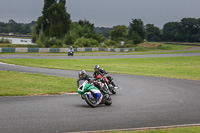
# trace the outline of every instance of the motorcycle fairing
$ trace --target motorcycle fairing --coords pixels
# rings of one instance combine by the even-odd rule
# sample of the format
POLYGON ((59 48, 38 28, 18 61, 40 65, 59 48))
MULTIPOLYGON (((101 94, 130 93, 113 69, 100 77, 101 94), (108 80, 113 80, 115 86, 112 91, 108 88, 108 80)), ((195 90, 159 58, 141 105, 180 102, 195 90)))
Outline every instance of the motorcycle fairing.
POLYGON ((85 94, 86 94, 91 98, 92 97, 91 92, 96 95, 97 99, 97 104, 101 103, 103 95, 101 93, 99 89, 92 85, 88 83, 87 79, 86 81, 83 82, 78 89, 78 93, 82 95, 85 94))

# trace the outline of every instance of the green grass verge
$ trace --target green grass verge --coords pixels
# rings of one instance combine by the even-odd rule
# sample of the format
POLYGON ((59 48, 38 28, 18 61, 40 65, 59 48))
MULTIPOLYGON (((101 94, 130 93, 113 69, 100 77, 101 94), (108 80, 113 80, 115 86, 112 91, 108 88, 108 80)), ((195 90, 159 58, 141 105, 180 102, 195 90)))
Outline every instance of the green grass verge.
POLYGON ((109 133, 123 133, 121 132, 126 133, 200 133, 200 127, 198 126, 194 127, 184 127, 174 128, 166 129, 152 130, 137 131, 118 131, 106 132, 109 133))
MULTIPOLYGON (((121 53, 117 52, 118 53, 112 52, 104 51, 98 52, 100 51, 96 52, 75 52, 74 56, 101 56, 116 55, 145 55, 160 54, 172 54, 187 53, 200 53, 200 50, 196 50, 192 51, 158 51, 148 52, 150 51, 142 52, 119 52, 121 53), (103 53, 104 54, 99 54, 99 53, 103 53)), ((28 53, 0 53, 0 55, 7 55, 14 54, 12 55, 22 54, 26 55, 31 54, 31 56, 67 56, 67 53, 36 53, 32 52, 34 53, 26 52, 28 53)))
POLYGON ((196 56, 192 57, 170 57, 148 58, 136 58, 114 59, 1 59, 0 61, 9 63, 13 64, 29 66, 38 67, 51 68, 60 69, 77 70, 81 70, 83 69, 87 71, 93 71, 93 69, 94 65, 98 64, 106 70, 111 73, 129 74, 138 75, 152 76, 161 77, 175 78, 188 79, 200 80, 200 58, 199 56, 196 56))
MULTIPOLYGON (((151 52, 147 51, 149 52, 127 52, 121 53, 123 52, 119 53, 116 53, 112 52, 114 53, 102 54, 91 53, 83 54, 75 53, 74 56, 89 56, 87 55, 92 56, 101 56, 116 55, 145 55, 160 54, 172 54, 187 53, 200 53, 200 50, 196 50, 192 51, 175 51, 177 52, 173 51, 159 51, 155 52, 157 51, 151 52)), ((50 56, 52 56, 51 54, 50 56)))
POLYGON ((182 50, 192 47, 190 46, 178 45, 164 44, 159 45, 161 46, 155 47, 140 47, 142 46, 138 47, 135 47, 135 51, 152 51, 167 50, 182 50))
POLYGON ((52 95, 57 94, 61 94, 69 92, 75 92, 77 89, 76 83, 76 79, 70 78, 61 77, 55 76, 51 76, 40 74, 23 73, 19 72, 7 71, 0 71, 0 96, 15 96, 34 95, 44 95, 48 94, 52 95))

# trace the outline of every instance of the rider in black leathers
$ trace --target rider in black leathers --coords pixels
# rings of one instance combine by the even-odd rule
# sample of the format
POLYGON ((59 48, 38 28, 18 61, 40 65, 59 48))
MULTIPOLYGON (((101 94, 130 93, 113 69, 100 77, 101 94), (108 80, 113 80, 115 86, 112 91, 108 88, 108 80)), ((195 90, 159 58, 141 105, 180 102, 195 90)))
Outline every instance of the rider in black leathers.
MULTIPOLYGON (((106 74, 108 74, 108 72, 103 69, 102 68, 101 70, 99 65, 95 65, 94 67, 94 71, 93 76, 96 80, 97 79, 97 75, 99 75, 99 73, 102 77, 106 74)), ((111 76, 106 76, 110 83, 111 84, 115 87, 116 86, 112 80, 113 80, 111 76)))
POLYGON ((95 87, 96 87, 101 91, 102 91, 102 87, 95 81, 93 81, 93 77, 89 76, 86 72, 85 70, 81 70, 78 75, 79 75, 79 79, 77 81, 77 85, 79 88, 79 81, 83 80, 87 80, 89 84, 90 83, 93 83, 95 87))
POLYGON ((100 74, 101 76, 105 76, 104 75, 109 73, 103 69, 102 68, 101 70, 99 65, 95 65, 94 67, 94 70, 93 77, 96 78, 98 77, 96 76, 100 74))
POLYGON ((81 70, 78 74, 79 78, 77 81, 77 85, 79 88, 79 81, 82 80, 87 80, 89 83, 92 77, 87 74, 85 70, 81 70))

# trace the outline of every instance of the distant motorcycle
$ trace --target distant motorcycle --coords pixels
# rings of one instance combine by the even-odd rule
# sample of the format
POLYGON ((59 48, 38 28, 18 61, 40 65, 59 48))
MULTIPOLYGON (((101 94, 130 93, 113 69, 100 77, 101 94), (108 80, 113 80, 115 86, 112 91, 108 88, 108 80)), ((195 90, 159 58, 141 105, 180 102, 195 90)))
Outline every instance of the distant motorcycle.
POLYGON ((80 82, 79 80, 79 85, 80 85, 78 89, 78 93, 81 94, 81 98, 84 99, 89 106, 94 108, 99 104, 105 104, 106 106, 110 106, 112 104, 112 100, 108 92, 104 86, 105 85, 100 82, 98 82, 101 86, 103 89, 101 92, 98 88, 91 84, 89 84, 87 80, 81 80, 80 82))
POLYGON ((72 50, 68 50, 68 56, 73 56, 73 52, 74 53, 72 50))

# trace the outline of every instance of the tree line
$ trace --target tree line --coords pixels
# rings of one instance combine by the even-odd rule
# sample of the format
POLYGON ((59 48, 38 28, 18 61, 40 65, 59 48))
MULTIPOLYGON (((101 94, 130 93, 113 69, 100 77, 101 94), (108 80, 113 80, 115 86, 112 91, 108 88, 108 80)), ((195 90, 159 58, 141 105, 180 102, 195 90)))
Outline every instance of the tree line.
POLYGON ((80 20, 77 22, 72 22, 70 18, 70 14, 66 10, 66 0, 44 0, 44 5, 42 13, 42 16, 38 17, 37 24, 33 29, 32 38, 33 41, 38 43, 40 46, 45 47, 59 46, 68 45, 72 45, 76 47, 88 47, 99 46, 100 44, 104 44, 104 46, 120 46, 120 42, 124 41, 126 46, 130 45, 130 46, 141 43, 145 41, 171 41, 176 42, 174 41, 185 42, 200 42, 200 19, 190 18, 184 18, 179 22, 169 22, 164 25, 162 30, 152 24, 148 24, 144 25, 143 21, 140 19, 132 19, 128 26, 122 25, 117 25, 112 28, 96 27, 91 23, 87 20, 80 20))
POLYGON ((196 19, 197 18, 184 18, 179 22, 169 22, 165 24, 164 23, 163 29, 160 29, 152 24, 148 24, 144 25, 141 19, 133 19, 132 22, 131 21, 128 27, 127 27, 124 25, 120 25, 113 27, 113 28, 110 33, 110 35, 111 39, 116 41, 123 40, 131 40, 136 44, 143 42, 145 40, 149 41, 153 41, 157 42, 159 41, 176 42, 200 42, 200 18, 196 19))
POLYGON ((26 23, 18 23, 11 19, 8 23, 0 22, 0 33, 8 33, 23 34, 31 34, 32 30, 31 31, 32 27, 37 23, 34 21, 33 21, 30 23, 24 24, 26 23))
POLYGON ((163 27, 163 39, 164 41, 187 42, 200 42, 200 18, 196 19, 197 18, 184 18, 179 22, 170 22, 166 23, 163 27))

